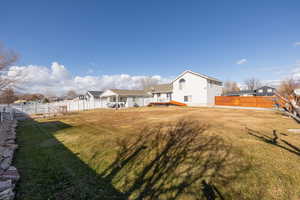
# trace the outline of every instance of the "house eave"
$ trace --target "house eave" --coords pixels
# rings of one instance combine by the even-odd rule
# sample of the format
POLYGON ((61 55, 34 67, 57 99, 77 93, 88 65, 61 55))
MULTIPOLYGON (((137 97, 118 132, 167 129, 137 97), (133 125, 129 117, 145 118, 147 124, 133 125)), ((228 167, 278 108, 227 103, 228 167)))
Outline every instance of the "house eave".
POLYGON ((172 81, 171 83, 175 82, 177 80, 184 75, 184 74, 189 73, 199 76, 208 80, 212 80, 218 82, 222 84, 223 83, 222 81, 215 78, 211 77, 198 73, 194 72, 190 70, 187 70, 183 72, 172 81))

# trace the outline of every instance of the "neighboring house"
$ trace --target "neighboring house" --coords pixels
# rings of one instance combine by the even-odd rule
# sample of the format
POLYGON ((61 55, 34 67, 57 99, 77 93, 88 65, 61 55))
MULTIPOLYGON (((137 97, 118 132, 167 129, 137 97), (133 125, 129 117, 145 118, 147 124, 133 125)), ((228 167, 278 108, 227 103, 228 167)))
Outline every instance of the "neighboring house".
POLYGON ((152 102, 168 102, 172 100, 173 85, 171 84, 161 84, 157 85, 151 86, 145 89, 145 91, 152 95, 152 102))
POLYGON ((152 97, 149 93, 144 90, 131 90, 113 89, 109 89, 102 93, 100 97, 101 101, 101 107, 105 108, 110 107, 114 107, 118 104, 122 107, 146 106, 149 104, 152 97))
POLYGON ((100 99, 100 95, 104 92, 102 91, 89 91, 85 94, 87 95, 85 95, 87 100, 91 100, 100 99))
POLYGON ((272 87, 266 86, 262 86, 264 87, 257 88, 255 91, 256 96, 274 96, 276 91, 276 89, 272 87))
POLYGON ((259 88, 258 88, 254 90, 243 90, 239 91, 231 92, 226 93, 224 96, 274 96, 276 91, 276 89, 272 87, 268 86, 264 86, 259 88))
POLYGON ((53 102, 62 101, 65 100, 60 97, 51 96, 53 97, 48 97, 49 102, 53 102))
POLYGON ((215 101, 215 96, 220 96, 222 92, 222 81, 215 78, 211 77, 198 73, 187 70, 174 79, 171 83, 173 88, 172 93, 172 100, 184 103, 190 106, 199 106, 214 105, 215 101))
POLYGON ((80 94, 81 95, 77 95, 73 100, 86 100, 86 95, 80 94))
MULTIPOLYGON (((85 95, 85 99, 83 100, 87 100, 85 105, 85 103, 84 102, 84 107, 91 108, 99 107, 101 106, 101 102, 100 97, 103 92, 104 91, 88 91, 85 95)), ((82 97, 81 98, 82 100, 82 97)))
POLYGON ((19 99, 21 100, 17 100, 12 103, 16 104, 24 104, 28 101, 27 100, 19 99))
POLYGON ((222 92, 222 83, 219 79, 214 78, 187 70, 174 79, 171 83, 165 84, 156 85, 148 87, 143 90, 131 90, 109 89, 103 92, 100 96, 101 107, 114 107, 119 104, 122 107, 146 106, 150 103, 175 101, 187 104, 189 106, 199 106, 214 105, 215 96, 220 96, 222 92))
POLYGON ((241 91, 236 91, 228 92, 225 94, 223 95, 226 96, 255 96, 255 90, 239 90, 241 91))

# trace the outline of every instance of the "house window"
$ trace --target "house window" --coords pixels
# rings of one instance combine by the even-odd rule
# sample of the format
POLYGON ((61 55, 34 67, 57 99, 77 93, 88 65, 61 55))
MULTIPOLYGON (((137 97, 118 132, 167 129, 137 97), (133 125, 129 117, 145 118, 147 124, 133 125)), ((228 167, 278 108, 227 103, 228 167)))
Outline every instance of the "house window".
POLYGON ((191 102, 192 100, 192 96, 190 95, 188 96, 184 96, 184 102, 191 102))
POLYGON ((136 102, 136 97, 132 97, 132 101, 135 102, 136 102))
POLYGON ((268 89, 267 91, 268 93, 272 93, 274 91, 272 89, 268 89))
POLYGON ((110 102, 116 102, 116 98, 117 97, 114 96, 110 97, 110 102))
POLYGON ((209 80, 208 81, 208 87, 211 88, 212 88, 213 81, 209 80))
POLYGON ((183 90, 185 87, 185 81, 186 83, 185 79, 180 79, 179 82, 179 90, 183 90))
POLYGON ((120 102, 126 102, 127 100, 127 98, 125 97, 120 97, 120 102))
POLYGON ((259 93, 263 93, 263 89, 259 89, 258 91, 259 93))

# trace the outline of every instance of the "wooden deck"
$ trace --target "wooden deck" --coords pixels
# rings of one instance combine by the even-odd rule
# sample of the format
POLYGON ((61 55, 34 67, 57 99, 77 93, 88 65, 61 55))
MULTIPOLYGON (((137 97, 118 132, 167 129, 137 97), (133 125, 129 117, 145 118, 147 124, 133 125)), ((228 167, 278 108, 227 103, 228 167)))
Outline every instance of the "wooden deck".
POLYGON ((188 105, 180 102, 174 101, 170 101, 168 102, 153 102, 149 103, 148 107, 149 106, 186 106, 188 105))

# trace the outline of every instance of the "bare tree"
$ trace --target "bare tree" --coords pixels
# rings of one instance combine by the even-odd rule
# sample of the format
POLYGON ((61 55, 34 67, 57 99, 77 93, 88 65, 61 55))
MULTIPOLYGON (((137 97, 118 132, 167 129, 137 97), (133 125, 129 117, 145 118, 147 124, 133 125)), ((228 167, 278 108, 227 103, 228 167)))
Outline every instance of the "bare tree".
POLYGON ((244 82, 247 87, 248 90, 254 90, 262 85, 259 79, 252 77, 253 78, 246 79, 244 82))
POLYGON ((229 92, 233 92, 240 91, 240 88, 239 88, 237 83, 233 81, 226 81, 224 84, 223 90, 223 94, 225 94, 229 92))
POLYGON ((44 99, 44 95, 42 94, 37 94, 39 93, 34 94, 26 93, 27 94, 22 94, 18 95, 18 99, 22 100, 31 101, 43 100, 44 99))
POLYGON ((146 77, 140 80, 140 85, 141 89, 145 89, 151 86, 157 85, 159 82, 160 81, 151 77, 146 77))
POLYGON ((290 78, 290 79, 283 80, 280 85, 277 91, 278 91, 278 95, 279 94, 283 97, 288 98, 292 95, 293 96, 295 95, 294 90, 300 87, 300 82, 294 79, 290 78))
POLYGON ((10 104, 17 100, 17 96, 15 94, 14 90, 11 88, 6 88, 6 90, 5 88, 1 94, 0 98, 0 102, 3 104, 10 104))
POLYGON ((6 49, 1 43, 0 45, 0 91, 2 90, 14 82, 15 81, 5 78, 2 77, 4 76, 1 76, 6 69, 8 67, 14 63, 18 60, 18 55, 14 52, 11 50, 6 49))
POLYGON ((67 98, 72 99, 76 97, 77 95, 76 91, 72 90, 69 90, 67 93, 67 98))
POLYGON ((277 105, 283 108, 294 117, 299 117, 300 115, 300 97, 295 94, 295 89, 300 88, 300 82, 294 79, 287 79, 282 81, 276 93, 277 98, 276 101, 277 105))

